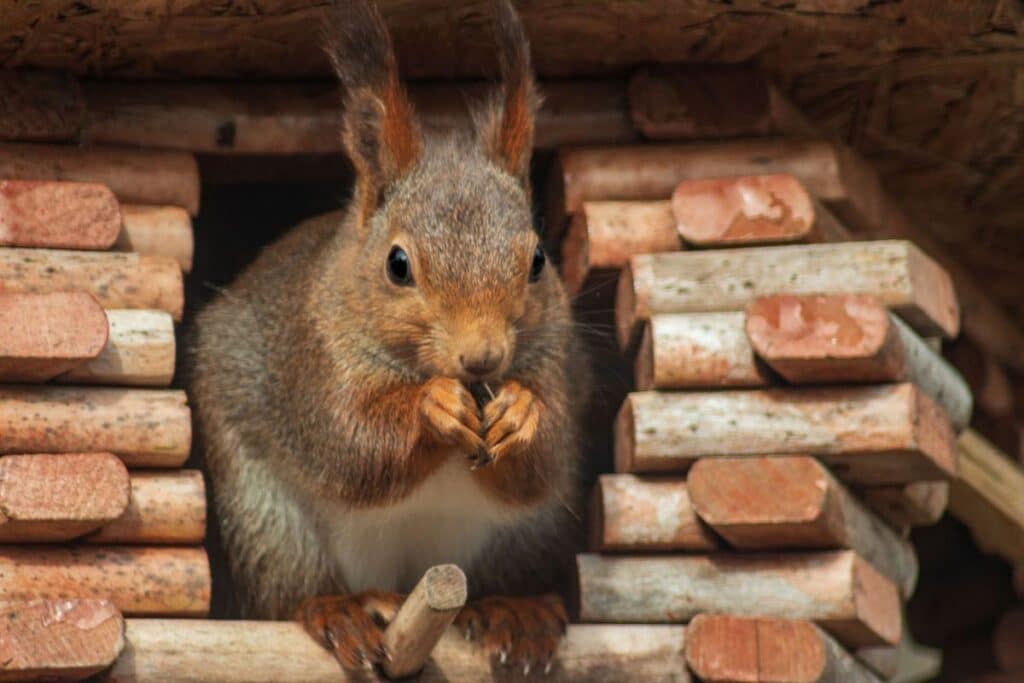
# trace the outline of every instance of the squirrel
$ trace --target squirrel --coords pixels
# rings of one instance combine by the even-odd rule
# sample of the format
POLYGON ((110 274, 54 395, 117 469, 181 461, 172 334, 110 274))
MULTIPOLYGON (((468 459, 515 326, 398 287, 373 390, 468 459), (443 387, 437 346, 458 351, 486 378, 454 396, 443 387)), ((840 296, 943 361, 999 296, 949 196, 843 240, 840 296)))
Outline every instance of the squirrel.
POLYGON ((471 598, 455 623, 499 662, 528 671, 549 668, 568 619, 557 590, 570 569, 578 541, 580 423, 590 380, 586 356, 573 324, 570 303, 533 227, 529 173, 535 117, 539 104, 524 28, 508 0, 494 2, 502 80, 491 97, 476 107, 468 130, 433 132, 421 126, 399 77, 391 39, 378 8, 366 0, 351 0, 331 8, 325 48, 343 87, 342 141, 355 172, 354 193, 344 209, 307 220, 270 246, 196 317, 190 387, 228 564, 245 617, 295 618, 348 669, 372 668, 383 659, 382 630, 422 573, 434 563, 456 563, 466 572, 471 598))

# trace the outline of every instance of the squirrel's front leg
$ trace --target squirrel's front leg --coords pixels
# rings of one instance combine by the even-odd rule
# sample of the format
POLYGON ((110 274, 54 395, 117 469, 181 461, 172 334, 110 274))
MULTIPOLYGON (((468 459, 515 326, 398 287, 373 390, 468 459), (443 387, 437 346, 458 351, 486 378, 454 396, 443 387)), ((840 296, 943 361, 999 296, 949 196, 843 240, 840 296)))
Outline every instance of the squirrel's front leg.
POLYGON ((487 449, 481 436, 482 426, 478 408, 470 391, 458 380, 446 377, 433 377, 423 387, 423 393, 420 404, 420 413, 422 436, 424 441, 456 448, 465 453, 477 466, 488 460, 487 449))

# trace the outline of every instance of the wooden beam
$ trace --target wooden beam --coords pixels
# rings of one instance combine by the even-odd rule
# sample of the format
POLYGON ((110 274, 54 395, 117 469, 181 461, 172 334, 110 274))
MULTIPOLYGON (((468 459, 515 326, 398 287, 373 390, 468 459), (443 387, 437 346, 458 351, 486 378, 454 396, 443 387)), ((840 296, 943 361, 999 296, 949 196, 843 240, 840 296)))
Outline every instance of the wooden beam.
POLYGON ((119 251, 127 251, 153 256, 167 256, 175 259, 186 273, 191 271, 194 251, 194 242, 191 219, 187 211, 179 207, 169 206, 145 206, 128 204, 120 206, 123 224, 114 248, 119 251))
POLYGON ((30 142, 44 142, 72 140, 77 136, 83 124, 85 109, 81 91, 76 80, 68 75, 49 72, 30 72, 11 69, 0 69, 0 140, 18 140, 30 142))
POLYGON ((875 487, 864 489, 858 492, 867 506, 897 529, 904 529, 908 527, 927 526, 938 522, 945 512, 949 497, 949 481, 921 481, 898 486, 875 487))
POLYGON ((175 371, 176 343, 173 318, 165 311, 120 309, 105 311, 110 336, 100 353, 96 357, 76 365, 67 372, 54 380, 64 384, 89 384, 161 387, 170 385, 175 371))
POLYGON ((120 215, 117 200, 111 191, 101 184, 94 183, 29 180, 0 180, 0 246, 36 247, 74 249, 106 249, 112 246, 121 228, 120 215))
POLYGON ((132 471, 130 478, 130 497, 126 508, 122 514, 81 540, 91 544, 112 544, 191 545, 204 541, 207 518, 207 501, 202 473, 198 470, 148 471, 132 471))

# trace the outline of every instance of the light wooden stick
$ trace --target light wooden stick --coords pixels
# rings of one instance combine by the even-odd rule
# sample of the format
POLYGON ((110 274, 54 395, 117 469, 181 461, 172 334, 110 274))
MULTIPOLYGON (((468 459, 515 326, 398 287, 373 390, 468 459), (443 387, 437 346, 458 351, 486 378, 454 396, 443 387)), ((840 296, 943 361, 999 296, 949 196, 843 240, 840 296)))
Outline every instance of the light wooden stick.
POLYGON ((186 545, 202 543, 205 533, 207 508, 203 476, 198 470, 157 472, 133 471, 130 477, 130 498, 126 508, 122 514, 81 540, 91 544, 169 544, 186 545))
POLYGON ((955 336, 959 326, 959 311, 950 279, 946 272, 911 243, 902 241, 880 241, 837 244, 793 245, 736 250, 696 251, 634 256, 620 277, 617 291, 616 320, 620 345, 625 349, 636 341, 641 323, 655 314, 741 310, 758 297, 779 294, 853 293, 874 295, 923 333, 955 336))
POLYGON ((172 206, 156 206, 122 205, 121 212, 123 223, 114 248, 120 251, 129 251, 147 255, 167 256, 175 259, 179 264, 183 272, 189 272, 192 267, 194 244, 192 225, 188 212, 181 208, 172 206))
POLYGON ((814 458, 794 457, 727 459, 702 459, 690 471, 687 482, 694 508, 698 516, 734 547, 743 550, 764 550, 794 548, 834 549, 849 547, 901 588, 902 597, 909 598, 917 584, 918 564, 913 546, 872 514, 814 458))
POLYGON ((145 390, 27 386, 1 386, 0 391, 0 453, 112 452, 130 466, 155 467, 179 467, 189 455, 191 440, 191 419, 184 392, 177 390, 145 390))
POLYGON ((431 566, 413 589, 384 633, 383 640, 385 651, 390 655, 383 664, 384 670, 390 678, 402 678, 421 670, 438 641, 451 624, 466 602, 467 594, 466 576, 455 564, 431 566))
POLYGON ((8 602, 0 607, 0 680, 9 681, 43 680, 48 681, 80 681, 100 672, 113 664, 124 648, 124 620, 113 604, 106 600, 74 599, 70 600, 35 600, 8 602))
POLYGON ((901 631, 900 597, 896 586, 850 550, 815 553, 743 554, 719 554, 703 556, 617 556, 581 554, 578 558, 580 620, 602 622, 683 622, 703 612, 722 612, 744 616, 810 619, 850 647, 899 642, 901 631))
POLYGON ((941 409, 911 384, 862 387, 792 388, 743 391, 660 393, 642 392, 628 394, 615 422, 615 463, 617 472, 684 471, 699 457, 782 455, 805 453, 821 457, 843 481, 867 485, 903 483, 920 480, 942 480, 957 473, 953 431, 941 409))
POLYGON ((201 548, 176 547, 171 548, 112 546, 42 547, 20 546, 0 546, 0 601, 44 599, 52 600, 77 598, 110 600, 125 615, 203 616, 208 612, 210 600, 210 575, 206 552, 201 548))
POLYGON ((868 488, 859 492, 866 505, 897 529, 920 526, 928 526, 939 521, 946 509, 949 497, 949 482, 939 481, 927 482, 921 481, 898 486, 868 488))
POLYGON ((108 249, 114 242, 120 229, 120 218, 117 200, 111 191, 102 185, 93 183, 26 180, 0 180, 0 246, 64 248, 69 249, 108 249))
POLYGON ((109 339, 98 356, 77 365, 66 373, 56 378, 57 382, 67 384, 99 384, 141 386, 169 386, 174 375, 176 346, 173 318, 164 311, 119 309, 105 311, 109 330, 109 339))
POLYGON ((39 142, 72 140, 79 134, 85 115, 82 93, 76 81, 66 74, 49 72, 25 71, 9 68, 0 70, 0 140, 16 140, 39 142))

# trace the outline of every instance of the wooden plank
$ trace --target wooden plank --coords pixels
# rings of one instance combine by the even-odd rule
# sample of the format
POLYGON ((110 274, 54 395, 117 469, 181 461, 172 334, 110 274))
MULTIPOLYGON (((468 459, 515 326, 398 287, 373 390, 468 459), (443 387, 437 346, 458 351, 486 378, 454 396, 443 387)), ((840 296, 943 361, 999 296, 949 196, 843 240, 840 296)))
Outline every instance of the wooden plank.
POLYGON ((126 508, 122 514, 81 540, 91 544, 118 544, 183 545, 200 544, 204 540, 207 517, 207 501, 202 473, 196 469, 175 471, 132 471, 130 478, 130 497, 126 508))
POLYGON ((65 384, 93 384, 161 387, 170 385, 175 371, 176 347, 174 324, 171 315, 163 311, 121 309, 105 311, 110 335, 101 352, 93 359, 80 363, 64 374, 56 378, 57 382, 65 384))
POLYGON ((700 457, 810 454, 820 457, 842 480, 859 484, 892 484, 923 480, 941 480, 957 474, 953 432, 942 410, 911 384, 857 387, 789 388, 741 391, 657 393, 639 392, 628 394, 615 422, 615 465, 617 473, 683 471, 700 457))
MULTIPOLYGON (((157 681, 164 683, 194 683, 201 680, 236 683, 272 680, 281 683, 321 683, 365 680, 365 674, 344 674, 331 654, 308 637, 299 624, 291 622, 180 620, 168 619, 127 619, 125 653, 102 679, 122 683, 157 681)), ((573 625, 569 626, 552 669, 543 679, 555 683, 574 681, 613 683, 624 680, 646 680, 685 683, 691 682, 683 654, 685 627, 670 625, 573 625)), ((478 681, 500 679, 486 650, 450 629, 442 638, 417 680, 423 683, 443 683, 449 681, 478 681)), ((519 670, 506 675, 522 678, 519 670)))
POLYGON ((96 253, 41 249, 13 249, 0 249, 0 282, 4 283, 1 291, 13 293, 50 293, 62 291, 84 291, 93 295, 104 308, 148 309, 165 310, 177 320, 181 319, 183 308, 183 282, 180 267, 172 258, 156 256, 142 256, 132 253, 96 253))
POLYGON ((121 209, 123 224, 114 247, 117 251, 126 251, 155 256, 166 256, 175 259, 179 264, 183 272, 191 272, 194 249, 194 242, 191 218, 184 209, 172 206, 157 206, 123 205, 121 209))
POLYGON ((47 72, 28 72, 2 68, 0 72, 0 140, 18 140, 32 142, 70 141, 77 137, 83 124, 85 109, 81 91, 75 79, 67 75, 47 72))
POLYGON ((210 593, 210 575, 206 552, 202 548, 172 547, 87 546, 67 547, 0 546, 0 601, 19 600, 101 599, 110 601, 125 615, 148 616, 203 616, 209 611, 210 593))
POLYGON ((689 472, 687 482, 695 513, 733 547, 742 550, 766 550, 791 548, 830 549, 850 548, 899 587, 904 598, 912 596, 918 574, 918 563, 913 546, 870 512, 815 458, 797 457, 702 459, 689 472))
POLYGON ((127 147, 93 147, 8 143, 0 143, 0 178, 10 179, 75 181, 100 183, 107 186, 122 203, 166 205, 180 206, 195 216, 199 207, 199 181, 197 164, 193 156, 187 153, 138 149, 127 147))
POLYGON ((116 608, 107 600, 74 599, 70 600, 34 600, 5 603, 0 608, 0 681, 44 680, 49 681, 79 681, 98 673, 112 665, 124 648, 124 620, 116 608))
POLYGON ((864 489, 858 492, 865 504, 877 514, 897 529, 930 525, 939 521, 945 512, 949 497, 949 482, 941 481, 923 482, 895 486, 875 487, 864 489))
POLYGON ((87 360, 96 358, 108 342, 108 321, 101 306, 90 294, 83 292, 58 292, 41 294, 0 292, 0 361, 0 382, 31 382, 48 380, 87 360))
POLYGON ((93 183, 29 180, 0 180, 0 246, 34 247, 102 250, 112 246, 121 228, 120 215, 117 200, 111 191, 101 184, 93 183))
POLYGON ((591 549, 597 551, 648 551, 653 550, 708 551, 721 547, 717 537, 698 519, 691 504, 685 479, 679 478, 654 478, 625 474, 600 476, 594 490, 591 505, 591 549))
POLYGON ((876 383, 910 381, 942 407, 958 431, 964 429, 970 420, 973 404, 971 391, 959 373, 904 323, 888 311, 879 299, 871 295, 838 294, 834 295, 778 295, 760 298, 747 305, 746 332, 755 353, 786 380, 794 384, 876 383))
POLYGON ((835 244, 792 245, 731 250, 697 251, 633 256, 620 277, 617 290, 616 321, 620 345, 626 349, 637 340, 641 323, 655 314, 741 310, 756 298, 778 294, 792 295, 842 293, 874 295, 924 335, 939 334, 955 336, 959 328, 959 312, 949 275, 911 243, 902 240, 835 244))
POLYGON ((598 622, 642 622, 659 623, 687 621, 701 613, 728 613, 745 616, 812 620, 849 647, 899 642, 901 631, 900 599, 896 586, 850 550, 813 553, 744 554, 720 554, 701 556, 639 556, 621 557, 581 553, 577 558, 580 620, 598 622))
POLYGON ((82 535, 118 518, 126 510, 129 500, 129 482, 127 470, 117 457, 108 453, 81 453, 77 454, 54 454, 10 455, 0 458, 0 542, 9 543, 64 541, 82 535))
POLYGON ((696 616, 688 626, 685 652, 688 664, 695 674, 706 683, 880 683, 880 679, 859 663, 826 633, 809 621, 702 614, 696 616))
POLYGON ((112 452, 130 466, 155 467, 180 467, 189 455, 191 442, 191 419, 184 392, 179 390, 147 390, 0 385, 0 453, 112 452))

